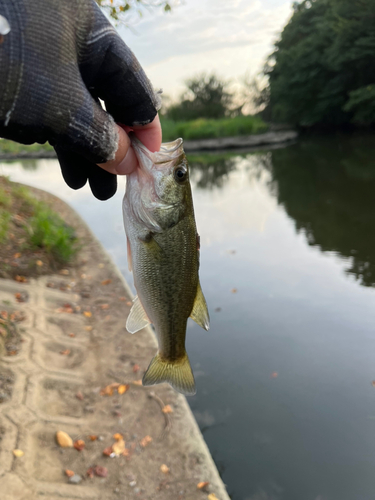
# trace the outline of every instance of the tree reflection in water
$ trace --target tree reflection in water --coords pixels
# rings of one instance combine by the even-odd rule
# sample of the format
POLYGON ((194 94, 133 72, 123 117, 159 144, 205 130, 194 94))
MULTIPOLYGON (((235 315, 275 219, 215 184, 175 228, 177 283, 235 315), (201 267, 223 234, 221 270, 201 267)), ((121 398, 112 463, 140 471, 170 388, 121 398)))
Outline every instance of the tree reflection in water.
POLYGON ((264 168, 271 169, 274 190, 279 203, 284 206, 287 213, 295 222, 296 229, 305 233, 309 245, 317 246, 323 251, 331 251, 350 259, 350 267, 345 271, 354 277, 364 286, 375 286, 375 142, 373 136, 339 136, 334 138, 304 140, 290 147, 273 151, 271 164, 266 164, 264 168))

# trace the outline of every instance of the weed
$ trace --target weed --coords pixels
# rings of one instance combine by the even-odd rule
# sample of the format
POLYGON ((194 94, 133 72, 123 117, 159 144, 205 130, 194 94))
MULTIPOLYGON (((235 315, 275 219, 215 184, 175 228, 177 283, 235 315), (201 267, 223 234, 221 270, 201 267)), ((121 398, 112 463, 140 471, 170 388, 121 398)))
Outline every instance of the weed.
POLYGON ((34 216, 30 218, 27 228, 30 238, 30 242, 32 246, 42 248, 55 259, 59 263, 66 263, 78 252, 77 239, 73 228, 69 226, 55 213, 43 204, 39 204, 36 208, 34 216))
POLYGON ((11 217, 11 213, 5 210, 0 210, 0 242, 4 242, 7 238, 8 228, 9 228, 9 224, 11 217))

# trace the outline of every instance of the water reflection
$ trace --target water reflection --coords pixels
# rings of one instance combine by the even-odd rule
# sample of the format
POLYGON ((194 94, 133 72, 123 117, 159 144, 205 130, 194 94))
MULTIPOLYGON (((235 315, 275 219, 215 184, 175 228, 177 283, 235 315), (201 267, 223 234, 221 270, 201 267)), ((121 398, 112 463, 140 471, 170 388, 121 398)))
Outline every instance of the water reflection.
POLYGON ((294 221, 297 232, 303 232, 309 245, 318 247, 324 252, 334 252, 349 262, 346 268, 346 273, 353 276, 364 286, 375 286, 375 205, 374 201, 375 185, 375 142, 373 136, 338 136, 324 139, 303 140, 292 146, 267 152, 241 154, 231 153, 219 155, 215 154, 189 155, 192 178, 198 188, 205 189, 222 188, 227 181, 230 173, 238 169, 241 161, 245 161, 250 181, 259 180, 268 171, 271 175, 271 180, 267 183, 269 191, 285 209, 290 218, 294 221))
POLYGON ((278 202, 284 206, 288 214, 295 222, 296 229, 305 233, 309 245, 317 245, 323 252, 332 251, 349 260, 350 264, 346 269, 347 273, 354 276, 363 286, 375 286, 375 205, 374 201, 375 185, 375 147, 373 137, 351 137, 340 136, 334 139, 327 139, 304 141, 285 149, 272 151, 272 162, 265 166, 271 170, 278 202))

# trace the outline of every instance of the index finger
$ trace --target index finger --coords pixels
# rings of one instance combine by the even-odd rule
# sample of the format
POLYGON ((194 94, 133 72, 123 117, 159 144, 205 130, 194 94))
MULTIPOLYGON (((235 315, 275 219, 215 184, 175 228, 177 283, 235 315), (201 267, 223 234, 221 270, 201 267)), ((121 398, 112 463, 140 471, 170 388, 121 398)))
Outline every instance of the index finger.
POLYGON ((139 140, 152 152, 159 151, 161 146, 162 138, 162 131, 160 121, 158 113, 151 123, 144 125, 136 125, 131 127, 134 133, 139 140))

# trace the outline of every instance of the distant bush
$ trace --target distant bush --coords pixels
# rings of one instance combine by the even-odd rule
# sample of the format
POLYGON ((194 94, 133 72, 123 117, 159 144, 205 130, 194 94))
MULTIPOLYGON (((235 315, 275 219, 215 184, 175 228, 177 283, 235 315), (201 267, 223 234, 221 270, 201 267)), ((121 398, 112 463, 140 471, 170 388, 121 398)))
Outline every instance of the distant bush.
POLYGON ((239 116, 234 118, 225 118, 217 120, 207 119, 202 118, 190 121, 175 121, 162 118, 163 141, 169 141, 181 137, 186 140, 193 140, 255 134, 266 132, 269 126, 258 116, 239 116))

